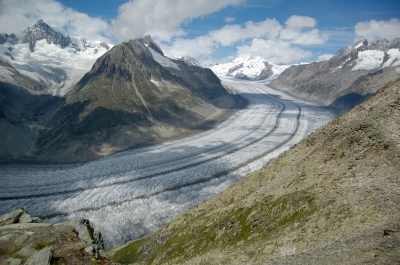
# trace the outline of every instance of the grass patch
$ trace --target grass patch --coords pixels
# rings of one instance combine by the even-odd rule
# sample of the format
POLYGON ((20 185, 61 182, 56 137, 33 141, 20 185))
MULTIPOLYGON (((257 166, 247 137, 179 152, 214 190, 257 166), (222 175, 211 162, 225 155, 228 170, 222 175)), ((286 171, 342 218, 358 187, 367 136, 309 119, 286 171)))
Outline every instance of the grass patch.
POLYGON ((58 258, 54 258, 53 256, 52 263, 50 264, 55 265, 61 265, 66 264, 66 262, 64 258, 62 257, 58 258))
POLYGON ((115 253, 112 257, 110 257, 111 260, 117 263, 124 264, 129 264, 135 261, 136 259, 136 255, 138 251, 147 241, 147 239, 142 239, 133 242, 128 245, 115 253))
POLYGON ((32 247, 37 250, 39 250, 43 249, 48 246, 52 246, 54 244, 51 242, 41 242, 34 244, 32 247))

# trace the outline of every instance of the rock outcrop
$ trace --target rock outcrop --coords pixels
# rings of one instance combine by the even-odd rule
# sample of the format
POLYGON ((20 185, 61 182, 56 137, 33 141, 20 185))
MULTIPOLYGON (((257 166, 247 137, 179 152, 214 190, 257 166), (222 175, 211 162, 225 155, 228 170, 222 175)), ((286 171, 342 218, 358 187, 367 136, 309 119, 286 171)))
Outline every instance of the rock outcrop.
POLYGON ((88 220, 60 223, 52 225, 44 222, 38 218, 32 217, 27 213, 25 209, 18 209, 0 217, 0 264, 10 264, 14 265, 25 264, 30 265, 63 264, 113 264, 105 256, 101 234, 93 228, 88 220))
POLYGON ((110 258, 123 264, 398 264, 400 259, 400 134, 400 79, 377 91, 375 95, 307 137, 294 147, 269 162, 260 170, 250 174, 217 196, 206 201, 167 224, 156 233, 126 244, 108 252, 110 258))

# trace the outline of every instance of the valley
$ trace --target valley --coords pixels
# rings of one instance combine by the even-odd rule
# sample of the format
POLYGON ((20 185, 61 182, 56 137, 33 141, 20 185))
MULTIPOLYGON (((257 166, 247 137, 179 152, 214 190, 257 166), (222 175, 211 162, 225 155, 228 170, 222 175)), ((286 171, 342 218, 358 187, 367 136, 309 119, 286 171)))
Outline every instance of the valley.
POLYGON ((0 167, 2 193, 0 199, 0 215, 19 207, 25 207, 32 215, 41 217, 46 221, 52 223, 83 218, 89 218, 103 234, 106 249, 155 231, 178 215, 220 192, 236 182, 248 173, 260 168, 269 160, 277 156, 335 117, 336 113, 330 109, 311 102, 300 100, 268 87, 263 82, 236 81, 229 79, 223 79, 223 84, 236 92, 249 103, 247 108, 238 111, 219 125, 205 132, 184 138, 142 148, 125 151, 93 161, 82 163, 38 165, 4 164, 0 167))
POLYGON ((183 264, 274 264, 296 265, 345 264, 400 264, 400 2, 299 2, 231 0, 217 1, 128 0, 114 1, 21 0, 15 1, 0 1, 0 265, 183 264))

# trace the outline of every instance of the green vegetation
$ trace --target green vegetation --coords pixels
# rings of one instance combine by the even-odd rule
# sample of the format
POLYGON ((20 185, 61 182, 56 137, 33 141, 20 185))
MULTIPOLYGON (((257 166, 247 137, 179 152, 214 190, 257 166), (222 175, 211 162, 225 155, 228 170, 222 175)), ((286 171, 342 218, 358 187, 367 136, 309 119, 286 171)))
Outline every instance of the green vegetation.
POLYGON ((225 213, 217 218, 214 218, 206 213, 201 216, 201 222, 190 222, 178 227, 172 231, 172 236, 164 236, 165 240, 161 240, 163 244, 155 244, 152 239, 146 238, 135 241, 117 252, 111 259, 115 262, 123 264, 129 264, 136 261, 139 261, 147 245, 156 246, 157 250, 150 259, 153 261, 162 258, 163 262, 186 259, 204 254, 217 248, 222 249, 226 249, 235 248, 239 245, 260 240, 266 241, 271 238, 285 227, 298 223, 299 228, 305 220, 316 211, 316 207, 313 203, 315 198, 310 196, 304 191, 299 191, 271 200, 271 195, 263 201, 249 208, 239 208, 225 213))
POLYGON ((115 262, 123 264, 127 264, 131 263, 135 261, 135 257, 140 247, 141 247, 145 244, 147 240, 146 239, 142 239, 140 240, 134 241, 127 246, 123 248, 117 252, 111 257, 110 258, 115 262))
POLYGON ((22 247, 21 247, 14 249, 10 251, 11 250, 5 251, 7 250, 0 250, 0 256, 4 256, 13 258, 18 259, 16 258, 21 259, 23 258, 17 253, 17 252, 21 250, 22 247))
POLYGON ((48 246, 51 246, 55 244, 51 242, 41 242, 34 244, 32 247, 37 250, 40 250, 48 246))

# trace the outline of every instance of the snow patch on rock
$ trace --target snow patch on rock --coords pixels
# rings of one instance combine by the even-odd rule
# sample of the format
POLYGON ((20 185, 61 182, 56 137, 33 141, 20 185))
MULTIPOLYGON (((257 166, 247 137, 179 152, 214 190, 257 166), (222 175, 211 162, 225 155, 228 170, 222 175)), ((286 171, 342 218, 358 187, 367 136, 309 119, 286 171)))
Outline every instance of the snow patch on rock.
POLYGON ((364 50, 366 51, 362 51, 358 52, 358 59, 355 66, 354 66, 352 70, 372 70, 380 67, 383 62, 383 61, 385 54, 383 51, 373 50, 364 50))
POLYGON ((163 56, 150 47, 147 47, 151 53, 153 57, 154 60, 164 67, 173 68, 180 71, 180 69, 178 65, 171 60, 166 57, 163 56))

